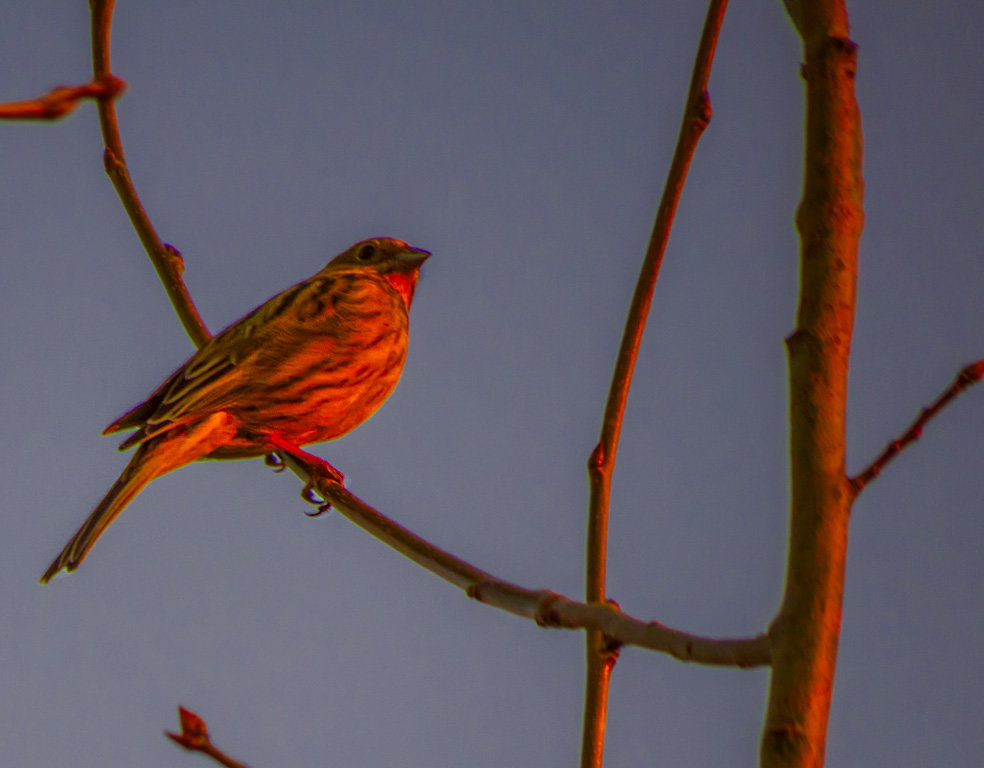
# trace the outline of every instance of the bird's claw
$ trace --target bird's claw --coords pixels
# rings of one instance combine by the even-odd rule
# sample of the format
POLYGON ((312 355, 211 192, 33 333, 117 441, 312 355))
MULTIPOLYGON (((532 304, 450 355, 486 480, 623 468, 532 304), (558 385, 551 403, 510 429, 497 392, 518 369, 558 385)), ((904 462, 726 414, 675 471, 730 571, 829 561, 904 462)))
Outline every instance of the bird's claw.
POLYGON ((264 461, 265 465, 272 468, 274 472, 281 473, 287 468, 285 463, 276 453, 269 453, 264 455, 264 461))
POLYGON ((331 503, 317 495, 313 487, 313 483, 309 482, 303 488, 300 495, 305 501, 313 505, 317 506, 317 510, 313 512, 305 512, 305 515, 311 517, 317 517, 327 512, 331 509, 331 503))
POLYGON ((321 517, 320 516, 328 512, 332 509, 332 505, 328 502, 323 502, 315 511, 311 512, 306 512, 303 514, 311 518, 321 517))

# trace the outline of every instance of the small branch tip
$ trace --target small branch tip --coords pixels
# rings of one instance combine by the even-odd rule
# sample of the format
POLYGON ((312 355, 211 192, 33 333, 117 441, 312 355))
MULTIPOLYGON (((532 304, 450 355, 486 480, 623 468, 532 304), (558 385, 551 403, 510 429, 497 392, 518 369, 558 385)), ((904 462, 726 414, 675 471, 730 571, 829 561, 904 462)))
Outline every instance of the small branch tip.
POLYGON ((948 404, 969 387, 979 382, 984 375, 984 358, 962 368, 950 386, 931 405, 921 409, 918 417, 901 436, 891 441, 877 458, 863 471, 848 481, 856 496, 873 480, 881 473, 882 469, 908 446, 921 438, 925 425, 939 413, 948 404))

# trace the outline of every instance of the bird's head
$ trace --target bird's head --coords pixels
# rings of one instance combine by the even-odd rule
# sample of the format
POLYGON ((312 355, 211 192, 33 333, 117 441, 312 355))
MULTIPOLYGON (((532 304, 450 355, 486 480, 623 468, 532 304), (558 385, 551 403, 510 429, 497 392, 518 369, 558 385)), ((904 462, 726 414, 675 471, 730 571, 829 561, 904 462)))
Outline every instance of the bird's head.
POLYGON ((333 271, 340 268, 355 268, 372 270, 384 277, 402 296, 408 308, 411 303, 422 263, 432 254, 428 251, 416 248, 401 240, 381 237, 364 240, 356 243, 330 261, 325 269, 333 271))

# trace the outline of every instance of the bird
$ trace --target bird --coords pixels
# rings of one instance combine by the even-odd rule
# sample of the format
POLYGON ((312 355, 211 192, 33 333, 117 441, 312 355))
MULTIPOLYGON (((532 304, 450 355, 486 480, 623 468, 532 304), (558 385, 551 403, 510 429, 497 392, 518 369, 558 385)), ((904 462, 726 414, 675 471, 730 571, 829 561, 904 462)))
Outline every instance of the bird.
POLYGON ((59 571, 73 572, 119 513, 154 479, 196 460, 249 458, 281 452, 303 453, 299 446, 340 438, 367 420, 391 394, 399 381, 407 354, 410 310, 421 266, 431 253, 398 239, 381 237, 359 241, 330 261, 318 273, 284 290, 210 338, 145 400, 105 427, 104 435, 136 428, 118 447, 122 451, 136 446, 136 451, 115 483, 44 573, 39 582, 46 585, 59 571))

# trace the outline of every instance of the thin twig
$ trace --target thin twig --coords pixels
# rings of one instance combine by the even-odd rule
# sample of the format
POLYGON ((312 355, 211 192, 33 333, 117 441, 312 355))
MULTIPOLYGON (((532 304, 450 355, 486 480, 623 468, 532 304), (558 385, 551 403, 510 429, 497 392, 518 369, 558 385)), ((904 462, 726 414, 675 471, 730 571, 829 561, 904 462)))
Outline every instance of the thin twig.
POLYGON ((715 639, 696 636, 653 622, 642 621, 623 612, 612 603, 582 603, 547 589, 533 590, 504 581, 421 538, 356 497, 336 480, 335 470, 319 459, 303 452, 281 452, 277 454, 286 466, 350 521, 424 568, 464 591, 472 599, 535 622, 544 628, 589 629, 601 633, 612 646, 629 645, 665 653, 682 661, 721 666, 738 667, 764 666, 769 663, 768 639, 765 635, 740 639, 715 639))
POLYGON ((248 768, 245 764, 233 759, 214 746, 210 740, 205 721, 197 714, 179 705, 179 719, 181 727, 181 734, 165 731, 165 735, 184 749, 206 755, 227 768, 248 768))
MULTIPOLYGON (((161 241, 140 201, 129 174, 122 145, 114 102, 110 99, 99 99, 98 104, 99 119, 105 146, 104 163, 106 170, 140 240, 163 284, 170 300, 185 330, 199 348, 211 335, 192 301, 182 277, 183 262, 177 250, 161 241)), ((104 82, 112 78, 110 55, 111 24, 114 0, 91 0, 91 37, 94 80, 104 82)))
POLYGON ((57 86, 38 98, 0 104, 0 119, 39 120, 55 121, 71 113, 82 99, 91 99, 99 101, 115 99, 126 88, 126 82, 108 73, 106 77, 95 79, 89 83, 73 86, 57 86))
MULTIPOLYGON (((716 45, 728 0, 711 0, 696 57, 677 145, 666 181, 638 282, 632 300, 615 367, 604 415, 600 439, 588 462, 590 490, 586 578, 586 599, 588 603, 602 603, 607 599, 605 591, 610 490, 623 416, 636 360, 652 298, 676 209, 696 146, 711 117, 711 108, 707 88, 716 45)), ((581 768, 597 768, 602 762, 608 681, 615 658, 610 643, 598 632, 592 631, 587 634, 587 668, 581 768)))
POLYGON ((878 457, 863 471, 849 480, 855 495, 859 494, 901 451, 921 437, 924 426, 961 393, 981 380, 984 375, 984 358, 965 367, 957 376, 947 390, 929 406, 923 409, 920 414, 904 434, 890 443, 878 457))

